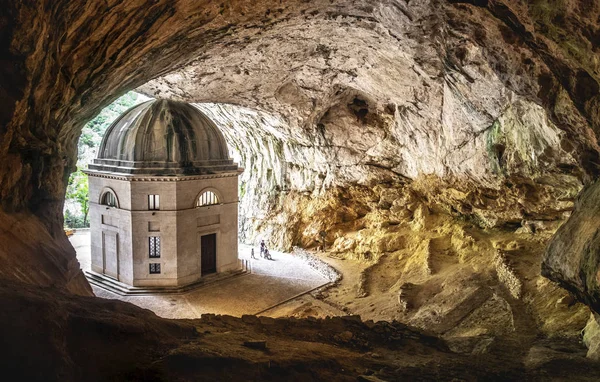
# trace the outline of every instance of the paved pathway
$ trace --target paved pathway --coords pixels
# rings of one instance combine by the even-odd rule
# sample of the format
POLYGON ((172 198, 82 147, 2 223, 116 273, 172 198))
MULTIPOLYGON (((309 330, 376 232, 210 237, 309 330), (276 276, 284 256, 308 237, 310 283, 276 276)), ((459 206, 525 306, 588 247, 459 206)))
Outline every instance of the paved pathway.
MULTIPOLYGON (((304 262, 287 253, 271 251, 273 260, 267 260, 260 258, 256 260, 250 259, 250 246, 240 244, 240 252, 239 257, 251 261, 252 273, 236 277, 202 287, 186 293, 177 295, 131 296, 121 296, 97 287, 93 286, 95 294, 99 297, 127 301, 144 308, 150 309, 160 316, 168 318, 193 318, 205 313, 227 314, 237 316, 244 314, 255 314, 298 295, 309 291, 328 282, 323 276, 311 268, 304 262)), ((70 239, 77 253, 82 269, 90 269, 90 239, 89 232, 76 232, 70 239)), ((257 257, 259 248, 254 248, 257 257)))

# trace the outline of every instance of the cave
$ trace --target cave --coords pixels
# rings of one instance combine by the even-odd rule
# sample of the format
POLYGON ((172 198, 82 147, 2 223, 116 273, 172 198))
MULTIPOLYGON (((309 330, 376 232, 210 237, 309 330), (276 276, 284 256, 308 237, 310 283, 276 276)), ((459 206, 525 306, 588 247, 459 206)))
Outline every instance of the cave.
POLYGON ((0 261, 2 364, 5 375, 18 380, 357 380, 549 379, 594 380, 600 379, 600 209, 599 159, 600 109, 600 3, 588 0, 490 0, 260 1, 160 0, 7 2, 0 15, 0 261), (332 284, 293 301, 286 313, 278 316, 203 314, 196 318, 168 319, 127 302, 95 296, 64 230, 63 210, 69 175, 76 170, 78 140, 84 125, 119 96, 133 90, 150 97, 191 103, 219 125, 240 166, 239 238, 247 244, 267 236, 269 247, 296 252, 308 262, 323 264, 332 284))

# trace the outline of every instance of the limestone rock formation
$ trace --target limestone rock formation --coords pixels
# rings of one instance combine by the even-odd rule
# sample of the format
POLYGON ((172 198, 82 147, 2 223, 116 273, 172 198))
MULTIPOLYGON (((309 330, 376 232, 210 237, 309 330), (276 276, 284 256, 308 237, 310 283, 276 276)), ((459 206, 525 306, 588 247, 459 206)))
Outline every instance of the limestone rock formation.
MULTIPOLYGON (((267 235, 279 247, 330 245, 356 255, 361 262, 388 258, 406 244, 396 230, 419 233, 426 239, 405 262, 406 282, 438 284, 435 255, 454 248, 486 246, 492 268, 494 251, 459 226, 466 222, 481 230, 492 228, 521 233, 553 232, 570 213, 577 193, 599 176, 600 88, 600 3, 588 0, 407 0, 223 1, 162 0, 100 1, 42 0, 34 2, 13 1, 6 3, 0 16, 0 243, 1 279, 53 287, 80 294, 91 294, 62 230, 62 209, 67 179, 75 164, 77 139, 83 124, 118 95, 135 88, 152 95, 188 101, 229 103, 253 109, 240 112, 231 106, 213 106, 208 109, 225 124, 234 119, 227 134, 246 170, 242 228, 248 240, 267 235), (440 238, 439 219, 448 222, 450 245, 440 238)), ((598 185, 586 189, 575 212, 560 230, 544 258, 544 272, 599 313, 597 272, 600 267, 594 247, 597 226, 592 218, 598 185)), ((508 317, 507 296, 490 295, 470 317, 476 320, 482 310, 502 309, 501 321, 508 317)), ((547 288, 535 275, 522 284, 539 312, 556 312, 543 301, 531 291, 547 288)), ((430 305, 410 318, 447 329, 430 305)), ((468 296, 477 296, 478 284, 468 275, 443 283, 451 288, 470 287, 468 296)), ((517 363, 542 367, 550 363, 542 346, 517 363)), ((457 310, 446 304, 441 293, 438 308, 466 332, 457 310)), ((190 355, 184 351, 169 356, 171 370, 190 355)), ((495 377, 523 377, 520 370, 503 371, 495 377)), ((482 352, 491 346, 487 339, 472 346, 482 352)), ((86 323, 90 316, 76 317, 66 324, 86 323)), ((454 257, 470 267, 468 255, 454 257)), ((153 320, 142 314, 140 326, 146 325, 153 320)), ((65 296, 77 306, 88 302, 65 296)), ((109 322, 115 309, 105 309, 109 322)), ((488 273, 486 265, 475 270, 488 273)))
POLYGON ((600 184, 596 182, 584 190, 578 199, 575 209, 568 221, 561 226, 550 242, 544 257, 542 271, 543 275, 557 282, 576 295, 596 312, 600 311, 600 222, 598 218, 600 211, 600 184))
POLYGON ((583 340, 586 345, 589 349, 587 354, 588 358, 598 361, 600 360, 600 326, 597 315, 591 314, 587 324, 584 330, 583 340))
MULTIPOLYGON (((164 96, 196 102, 224 102, 252 107, 260 112, 223 105, 202 106, 216 119, 230 126, 229 142, 235 147, 246 170, 244 195, 242 199, 243 233, 247 239, 268 237, 273 244, 287 248, 295 244, 310 244, 319 228, 298 232, 297 213, 306 209, 304 201, 323 196, 328 189, 391 182, 407 182, 431 203, 443 205, 451 214, 472 219, 483 227, 518 227, 525 231, 564 220, 572 209, 574 199, 584 182, 597 175, 598 149, 595 136, 598 96, 597 26, 594 18, 600 11, 594 2, 529 3, 516 1, 454 2, 423 1, 381 2, 369 6, 339 5, 334 10, 304 12, 299 18, 285 18, 259 31, 241 31, 230 40, 219 42, 189 64, 140 88, 149 95, 164 96)), ((334 208, 353 210, 362 200, 347 201, 334 208)))
MULTIPOLYGON (((513 228, 482 229, 471 221, 455 218, 438 205, 426 206, 426 201, 417 197, 411 185, 389 185, 372 188, 355 186, 350 190, 333 190, 318 198, 300 199, 297 204, 304 206, 288 215, 295 217, 294 228, 304 246, 316 245, 315 234, 325 228, 329 247, 323 259, 340 259, 333 265, 340 268, 346 277, 317 302, 308 299, 306 306, 324 303, 371 320, 398 320, 433 332, 453 342, 483 336, 490 338, 509 335, 517 337, 525 349, 535 336, 578 338, 589 315, 589 309, 582 304, 576 304, 568 292, 541 276, 540 269, 545 245, 555 230, 555 226, 538 223, 533 233, 513 228), (362 205, 344 204, 360 200, 362 205), (363 211, 361 217, 349 211, 363 211)), ((297 309, 294 314, 304 318, 301 309, 297 309)))
MULTIPOLYGON (((373 183, 432 175, 439 179, 440 189, 450 188, 448 183, 463 184, 461 192, 468 192, 465 181, 475 187, 520 194, 504 205, 494 205, 486 200, 461 200, 466 214, 474 213, 487 227, 517 222, 528 216, 554 218, 573 207, 568 201, 577 193, 586 174, 582 164, 588 146, 595 147, 595 140, 581 142, 592 131, 563 88, 559 106, 570 111, 568 121, 543 108, 547 93, 538 82, 538 77, 551 75, 552 70, 538 51, 528 47, 525 32, 510 23, 510 8, 494 3, 492 14, 502 9, 506 12, 493 19, 489 11, 469 6, 446 7, 442 2, 414 1, 407 4, 382 2, 373 6, 344 11, 304 13, 302 25, 295 19, 286 19, 254 36, 253 31, 244 31, 238 38, 218 44, 187 66, 143 86, 141 90, 151 95, 172 97, 196 102, 215 101, 246 105, 266 111, 276 118, 272 126, 236 126, 247 142, 261 142, 257 145, 236 143, 247 158, 266 163, 272 179, 266 179, 268 171, 256 170, 252 177, 262 177, 260 183, 286 190, 319 193, 331 187, 373 183), (231 95, 231 88, 240 89, 231 95)), ((531 22, 525 13, 523 23, 531 22)))

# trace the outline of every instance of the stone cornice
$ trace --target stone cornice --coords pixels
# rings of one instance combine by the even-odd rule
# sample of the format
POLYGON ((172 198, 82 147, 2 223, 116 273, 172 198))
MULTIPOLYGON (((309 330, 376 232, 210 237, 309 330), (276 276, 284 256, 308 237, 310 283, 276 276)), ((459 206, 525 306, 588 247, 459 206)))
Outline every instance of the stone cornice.
POLYGON ((110 179, 129 181, 148 182, 170 182, 187 181, 209 179, 231 177, 237 176, 244 170, 240 168, 235 172, 213 174, 180 176, 150 176, 146 175, 142 176, 138 175, 124 175, 120 174, 99 172, 90 170, 84 170, 83 172, 89 176, 110 179))

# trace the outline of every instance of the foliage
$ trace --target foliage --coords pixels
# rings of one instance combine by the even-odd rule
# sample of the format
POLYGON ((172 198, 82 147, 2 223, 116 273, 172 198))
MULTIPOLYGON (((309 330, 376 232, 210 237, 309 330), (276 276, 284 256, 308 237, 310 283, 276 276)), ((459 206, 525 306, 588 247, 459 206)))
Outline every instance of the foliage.
POLYGON ((79 166, 83 167, 89 163, 89 157, 85 155, 88 151, 87 148, 94 150, 100 145, 102 137, 110 124, 119 116, 129 108, 148 99, 144 96, 134 92, 129 92, 116 100, 105 108, 93 119, 86 124, 82 130, 79 142, 79 166), (80 163, 85 160, 87 163, 80 163))
POLYGON ((76 201, 80 205, 81 211, 83 215, 83 226, 89 226, 87 219, 89 211, 88 184, 88 178, 86 174, 81 171, 81 169, 79 169, 71 175, 68 187, 66 193, 66 198, 76 201))
POLYGON ((140 94, 133 92, 128 92, 103 109, 97 116, 86 124, 82 130, 78 146, 78 170, 71 175, 67 189, 64 215, 65 217, 65 223, 68 227, 75 228, 89 227, 88 216, 89 208, 87 175, 82 172, 93 159, 96 156, 97 150, 100 145, 103 135, 112 122, 128 109, 138 104, 147 100, 148 98, 140 94))
POLYGON ((82 216, 76 214, 72 214, 69 209, 66 209, 64 214, 64 218, 65 226, 69 228, 85 228, 89 227, 89 224, 84 224, 82 216))

